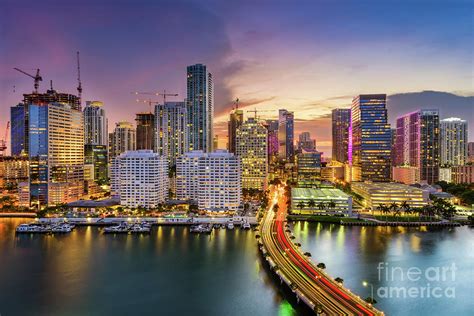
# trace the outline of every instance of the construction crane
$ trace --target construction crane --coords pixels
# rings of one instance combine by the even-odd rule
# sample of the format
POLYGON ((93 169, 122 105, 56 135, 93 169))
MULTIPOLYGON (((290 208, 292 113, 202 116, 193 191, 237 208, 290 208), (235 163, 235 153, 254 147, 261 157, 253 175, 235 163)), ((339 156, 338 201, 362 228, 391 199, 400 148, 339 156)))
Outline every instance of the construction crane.
POLYGON ((40 75, 40 69, 37 69, 36 74, 35 76, 32 75, 18 68, 13 68, 13 69, 18 71, 34 79, 34 93, 38 94, 39 82, 40 81, 42 81, 42 77, 40 75))
POLYGON ((77 53, 77 75, 78 85, 77 89, 78 93, 79 102, 81 105, 82 95, 82 87, 81 83, 80 68, 80 54, 78 50, 77 53))
POLYGON ((152 105, 154 104, 158 104, 160 102, 158 101, 157 101, 149 99, 146 100, 142 99, 136 99, 136 102, 143 103, 147 103, 149 106, 150 113, 153 113, 152 109, 152 105))
POLYGON ((132 94, 139 95, 147 95, 162 96, 163 98, 163 102, 165 105, 166 101, 166 97, 169 96, 175 97, 179 95, 176 93, 166 93, 166 90, 163 90, 163 92, 132 92, 132 94))
POLYGON ((257 113, 260 112, 274 112, 271 110, 257 110, 255 107, 254 110, 248 110, 245 112, 250 112, 254 113, 255 118, 257 121, 257 113))
POLYGON ((7 142, 8 134, 10 126, 10 121, 8 121, 7 124, 5 131, 4 137, 1 141, 0 139, 0 156, 6 156, 5 152, 7 148, 7 142))

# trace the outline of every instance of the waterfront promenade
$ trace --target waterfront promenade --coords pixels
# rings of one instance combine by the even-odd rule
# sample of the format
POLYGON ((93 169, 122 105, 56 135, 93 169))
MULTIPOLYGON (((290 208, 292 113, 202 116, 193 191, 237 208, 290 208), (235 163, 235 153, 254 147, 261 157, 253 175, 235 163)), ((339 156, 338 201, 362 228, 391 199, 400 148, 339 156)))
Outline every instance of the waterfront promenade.
POLYGON ((382 313, 338 283, 311 262, 293 243, 286 227, 286 206, 284 194, 284 188, 272 188, 273 201, 261 224, 261 236, 260 247, 264 256, 281 281, 287 284, 297 297, 298 301, 302 301, 318 314, 331 315, 384 315, 382 313))

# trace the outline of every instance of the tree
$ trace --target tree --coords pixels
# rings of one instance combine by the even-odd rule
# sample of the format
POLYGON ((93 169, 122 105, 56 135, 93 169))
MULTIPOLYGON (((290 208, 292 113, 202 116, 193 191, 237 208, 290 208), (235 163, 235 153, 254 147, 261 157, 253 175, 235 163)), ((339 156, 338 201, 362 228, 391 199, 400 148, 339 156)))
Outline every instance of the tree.
POLYGON ((317 266, 318 268, 322 269, 326 269, 326 265, 325 264, 321 262, 322 263, 318 263, 317 266))
POLYGON ((344 280, 342 278, 338 277, 334 279, 336 280, 335 281, 338 283, 343 284, 344 280))
POLYGON ((305 207, 305 203, 303 201, 299 201, 301 202, 298 202, 297 207, 298 208, 300 209, 300 213, 301 213, 303 208, 305 207))
POLYGON ((310 199, 308 202, 308 207, 310 208, 314 208, 316 205, 316 203, 314 199, 310 199))
POLYGON ((326 206, 327 205, 323 202, 319 202, 318 205, 318 209, 323 210, 326 206))
POLYGON ((334 210, 335 206, 336 208, 336 202, 335 204, 334 200, 330 200, 332 201, 328 202, 328 205, 329 209, 334 210))

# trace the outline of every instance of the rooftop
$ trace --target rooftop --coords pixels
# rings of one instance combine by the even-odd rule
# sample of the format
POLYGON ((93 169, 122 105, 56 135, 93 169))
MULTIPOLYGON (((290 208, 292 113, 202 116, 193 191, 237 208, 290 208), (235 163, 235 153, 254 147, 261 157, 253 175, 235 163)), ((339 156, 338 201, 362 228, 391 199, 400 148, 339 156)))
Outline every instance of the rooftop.
POLYGON ((414 192, 423 191, 422 189, 411 186, 404 184, 397 183, 379 182, 355 182, 350 185, 354 188, 356 187, 362 189, 370 191, 386 191, 384 192, 393 191, 397 191, 414 192))
POLYGON ((338 189, 332 188, 292 188, 292 198, 318 199, 327 198, 349 198, 349 195, 338 189))

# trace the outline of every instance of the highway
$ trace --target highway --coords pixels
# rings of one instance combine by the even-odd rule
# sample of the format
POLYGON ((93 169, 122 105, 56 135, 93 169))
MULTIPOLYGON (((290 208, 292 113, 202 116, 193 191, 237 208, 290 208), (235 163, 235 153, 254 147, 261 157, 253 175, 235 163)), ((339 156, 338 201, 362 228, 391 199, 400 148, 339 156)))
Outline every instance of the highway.
POLYGON ((293 292, 315 312, 322 315, 384 315, 382 313, 338 283, 311 262, 291 240, 286 224, 286 199, 283 186, 276 187, 272 186, 270 190, 271 204, 263 219, 260 228, 262 251, 270 265, 283 282, 287 284, 293 292))

